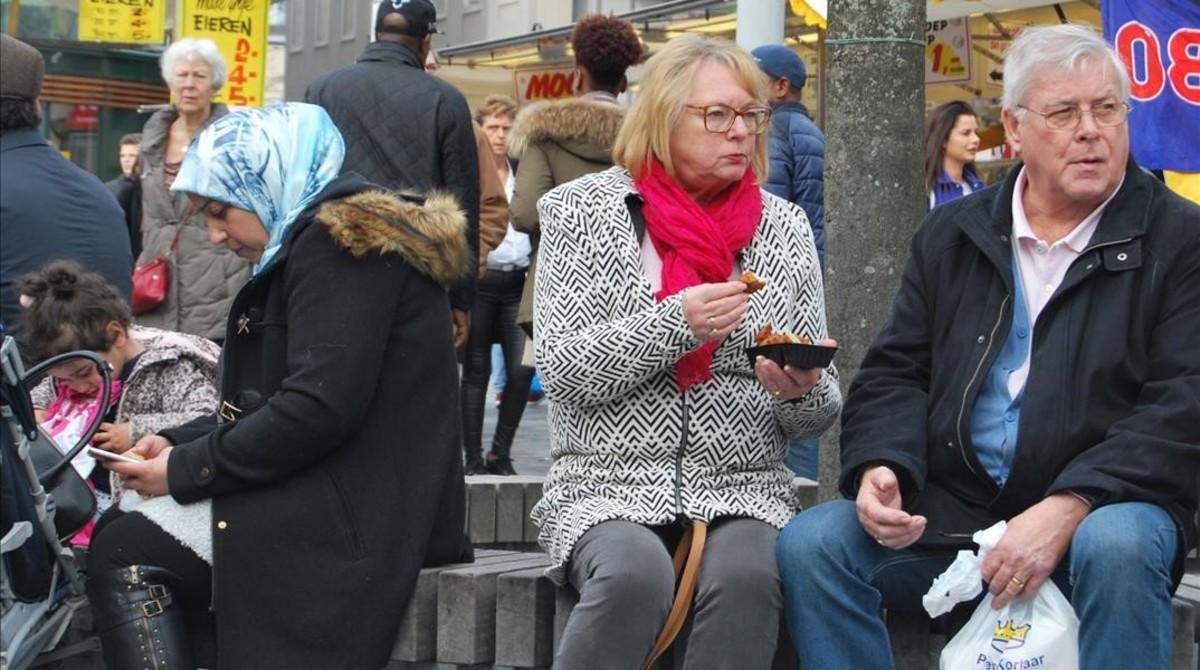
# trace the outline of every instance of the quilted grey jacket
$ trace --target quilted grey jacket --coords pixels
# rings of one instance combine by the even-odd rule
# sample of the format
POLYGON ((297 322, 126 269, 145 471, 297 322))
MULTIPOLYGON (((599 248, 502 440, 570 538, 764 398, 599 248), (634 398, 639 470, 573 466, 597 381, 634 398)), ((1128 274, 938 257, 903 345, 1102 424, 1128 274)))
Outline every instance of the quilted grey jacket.
MULTIPOLYGON (((354 172, 389 190, 422 194, 437 190, 451 194, 466 216, 470 259, 478 259, 479 167, 470 110, 463 95, 450 84, 425 73, 417 54, 406 46, 382 41, 369 44, 356 63, 317 78, 305 92, 305 101, 322 106, 328 112, 344 138, 346 153, 341 173, 354 172)), ((469 309, 473 301, 476 274, 470 271, 451 289, 451 302, 456 309, 469 309)))
POLYGON ((809 226, 802 209, 764 192, 764 210, 756 235, 740 256, 741 266, 767 280, 767 286, 752 296, 742 324, 716 349, 711 380, 679 392, 673 367, 683 354, 699 345, 686 324, 678 294, 657 304, 642 271, 639 245, 625 199, 637 193, 626 169, 615 167, 556 187, 538 202, 542 232, 541 263, 535 286, 535 358, 550 405, 551 466, 543 495, 531 513, 540 530, 539 541, 554 560, 548 576, 561 583, 574 544, 587 529, 605 520, 620 519, 651 525, 669 523, 681 516, 706 521, 725 516, 750 517, 783 528, 797 509, 790 485, 792 475, 783 462, 788 439, 816 436, 832 423, 842 406, 836 371, 831 364, 812 393, 796 402, 776 402, 757 380, 744 351, 763 325, 820 339, 827 335, 821 275, 809 226))
MULTIPOLYGON (((146 123, 141 144, 143 213, 142 228, 143 250, 137 262, 143 264, 161 255, 169 257, 171 270, 170 285, 166 301, 155 310, 137 317, 137 323, 144 326, 187 333, 214 340, 223 338, 230 302, 249 276, 250 264, 222 245, 214 245, 210 242, 203 214, 198 211, 187 217, 190 207, 186 194, 169 192, 164 183, 164 159, 169 130, 178 113, 172 108, 157 112, 146 123), (178 230, 179 236, 175 253, 171 253, 170 248, 178 230)), ((214 120, 228 112, 224 105, 214 104, 212 113, 201 130, 214 120)))

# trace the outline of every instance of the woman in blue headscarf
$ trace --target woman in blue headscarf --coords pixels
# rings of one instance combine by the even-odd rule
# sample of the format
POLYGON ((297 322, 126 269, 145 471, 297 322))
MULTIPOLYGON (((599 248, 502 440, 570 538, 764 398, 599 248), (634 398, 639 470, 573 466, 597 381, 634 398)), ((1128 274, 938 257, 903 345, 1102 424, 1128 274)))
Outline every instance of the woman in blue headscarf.
POLYGON ((170 495, 183 504, 212 499, 213 567, 131 512, 107 521, 93 541, 90 592, 108 667, 223 668, 376 668, 385 665, 403 612, 421 566, 467 559, 470 551, 463 535, 463 482, 458 454, 457 381, 449 301, 445 289, 466 267, 462 216, 452 198, 401 199, 351 173, 340 176, 343 140, 321 107, 295 103, 233 112, 213 123, 192 143, 175 184, 206 217, 211 240, 254 262, 253 275, 232 303, 223 352, 220 407, 215 415, 141 440, 131 451, 146 461, 108 466, 144 496, 170 495), (200 631, 209 607, 215 615, 217 659, 192 656, 208 636, 200 631))

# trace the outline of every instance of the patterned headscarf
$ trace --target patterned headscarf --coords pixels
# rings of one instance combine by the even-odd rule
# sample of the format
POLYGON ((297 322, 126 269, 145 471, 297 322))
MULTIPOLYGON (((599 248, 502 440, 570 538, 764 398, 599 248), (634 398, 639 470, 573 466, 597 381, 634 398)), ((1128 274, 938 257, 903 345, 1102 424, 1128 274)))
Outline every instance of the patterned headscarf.
POLYGON ((323 108, 305 103, 279 103, 259 109, 240 109, 218 118, 191 142, 171 191, 189 193, 255 213, 269 234, 269 240, 253 271, 256 275, 279 250, 289 228, 299 215, 340 171, 344 155, 343 138, 323 108))

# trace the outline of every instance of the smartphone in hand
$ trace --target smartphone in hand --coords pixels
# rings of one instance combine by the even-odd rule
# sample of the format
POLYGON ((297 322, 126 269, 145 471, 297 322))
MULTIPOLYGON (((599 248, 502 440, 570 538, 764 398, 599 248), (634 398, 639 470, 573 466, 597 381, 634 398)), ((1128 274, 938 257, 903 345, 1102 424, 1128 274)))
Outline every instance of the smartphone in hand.
POLYGON ((136 463, 141 462, 145 459, 138 458, 134 456, 112 452, 89 446, 85 450, 97 458, 116 460, 125 462, 136 463))

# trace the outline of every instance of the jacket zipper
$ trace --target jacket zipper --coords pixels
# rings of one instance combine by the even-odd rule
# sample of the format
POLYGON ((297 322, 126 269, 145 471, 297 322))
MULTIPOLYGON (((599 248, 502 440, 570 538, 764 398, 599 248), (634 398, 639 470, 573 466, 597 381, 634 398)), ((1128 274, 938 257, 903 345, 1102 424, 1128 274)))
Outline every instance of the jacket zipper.
POLYGON ((998 317, 989 336, 987 345, 972 375, 964 389, 960 405, 960 410, 956 424, 956 431, 961 455, 967 467, 973 475, 979 476, 979 474, 971 464, 967 455, 962 434, 962 425, 967 402, 967 398, 973 385, 978 378, 984 364, 988 357, 999 328, 1003 321, 1004 311, 1011 296, 1006 296, 1000 307, 998 317))
POLYGON ((1087 253, 1104 247, 1127 243, 1132 241, 1134 238, 1130 237, 1122 240, 1118 240, 1102 243, 1086 248, 1080 255, 1082 258, 1083 253, 1087 253))
POLYGON ((682 394, 683 413, 681 437, 679 447, 676 453, 675 458, 674 498, 675 496, 676 518, 681 520, 684 516, 684 512, 681 499, 682 475, 682 460, 687 441, 689 421, 689 417, 687 401, 687 392, 685 389, 682 394))

